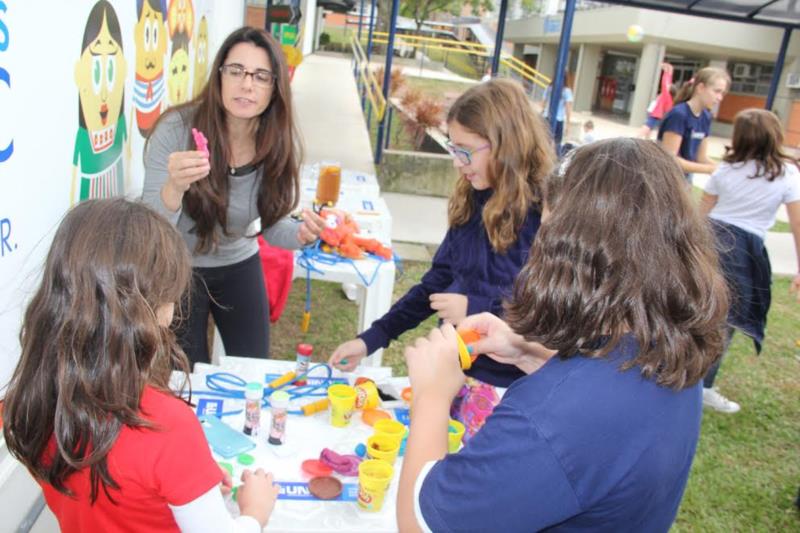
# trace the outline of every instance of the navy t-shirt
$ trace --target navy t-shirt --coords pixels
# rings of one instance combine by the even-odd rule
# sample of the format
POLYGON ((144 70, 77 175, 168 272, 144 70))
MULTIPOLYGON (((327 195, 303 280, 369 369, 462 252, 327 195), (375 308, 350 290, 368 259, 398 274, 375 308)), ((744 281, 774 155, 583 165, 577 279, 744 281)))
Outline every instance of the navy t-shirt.
POLYGON ((697 153, 702 142, 710 133, 712 118, 711 113, 704 109, 698 117, 694 114, 686 101, 675 106, 664 118, 659 129, 657 139, 661 141, 665 132, 672 132, 680 135, 682 139, 678 155, 682 158, 689 161, 697 162, 697 153))
MULTIPOLYGON (((430 270, 422 277, 421 281, 396 302, 387 313, 358 335, 366 344, 368 354, 385 347, 404 332, 415 327, 434 313, 430 306, 430 295, 436 293, 455 293, 468 296, 467 315, 489 312, 501 317, 503 312, 502 301, 511 293, 514 281, 527 261, 530 249, 540 225, 540 213, 537 205, 531 206, 524 222, 517 232, 517 238, 504 253, 497 253, 493 248, 482 219, 483 209, 494 193, 491 189, 478 191, 473 189, 472 196, 476 209, 465 224, 449 228, 433 259, 430 270)), ((524 375, 516 366, 500 363, 488 357, 479 357, 467 374, 474 378, 494 386, 505 387, 524 375)))
POLYGON ((418 511, 431 531, 483 531, 528 532, 542 530, 565 531, 668 531, 675 517, 685 488, 700 431, 702 405, 700 384, 678 391, 662 387, 641 375, 638 366, 621 373, 618 366, 639 354, 636 342, 628 336, 604 360, 578 356, 564 360, 555 356, 538 371, 514 382, 481 430, 459 452, 433 464, 419 487, 418 511))

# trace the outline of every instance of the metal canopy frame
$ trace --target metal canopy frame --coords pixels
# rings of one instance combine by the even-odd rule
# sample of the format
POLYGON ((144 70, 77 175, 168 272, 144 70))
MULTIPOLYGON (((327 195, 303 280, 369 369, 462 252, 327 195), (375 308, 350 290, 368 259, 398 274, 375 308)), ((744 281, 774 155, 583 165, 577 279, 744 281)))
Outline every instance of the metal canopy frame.
MULTIPOLYGON (((605 4, 624 6, 765 26, 782 28, 784 32, 776 60, 774 72, 767 98, 765 108, 772 109, 792 31, 800 26, 800 0, 604 0, 605 4)), ((552 82, 548 106, 550 127, 554 132, 556 123, 558 102, 562 93, 564 72, 570 43, 572 25, 576 6, 576 0, 566 0, 563 15, 556 67, 552 82)), ((392 11, 390 22, 383 90, 388 100, 389 81, 391 70, 392 54, 399 0, 392 0, 392 11)), ((496 75, 499 65, 499 60, 504 34, 508 0, 500 0, 500 17, 492 61, 492 76, 496 75)), ((385 117, 379 124, 375 161, 377 165, 381 162, 381 149, 385 117)), ((370 25, 370 36, 373 31, 370 25)))
MULTIPOLYGON (((800 28, 800 0, 617 0, 602 0, 607 4, 639 8, 751 24, 783 28, 784 32, 777 58, 765 106, 766 109, 772 109, 780 80, 791 35, 793 29, 800 28)), ((566 0, 559 44, 556 67, 550 94, 549 111, 550 128, 555 131, 557 106, 563 89, 563 78, 570 41, 571 28, 576 5, 575 0, 566 0)))
POLYGON ((646 0, 602 0, 604 3, 653 10, 752 24, 794 29, 800 27, 800 2, 795 0, 646 0))

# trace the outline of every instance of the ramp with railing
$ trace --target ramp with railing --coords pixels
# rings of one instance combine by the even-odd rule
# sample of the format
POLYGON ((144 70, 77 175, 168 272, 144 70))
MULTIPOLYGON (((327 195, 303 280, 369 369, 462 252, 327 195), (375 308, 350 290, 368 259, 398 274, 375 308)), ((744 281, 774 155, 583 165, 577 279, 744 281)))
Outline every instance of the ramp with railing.
MULTIPOLYGON (((457 40, 398 33, 395 37, 395 49, 403 51, 407 50, 438 51, 448 54, 461 55, 471 57, 492 58, 493 48, 484 44, 457 40)), ((514 56, 503 53, 500 59, 500 65, 530 83, 543 89, 550 85, 551 79, 514 56)), ((386 45, 388 41, 388 33, 376 31, 373 34, 373 43, 386 45)), ((358 45, 363 52, 356 36, 353 36, 353 43, 358 45)), ((366 42, 366 36, 362 35, 362 41, 366 42)))

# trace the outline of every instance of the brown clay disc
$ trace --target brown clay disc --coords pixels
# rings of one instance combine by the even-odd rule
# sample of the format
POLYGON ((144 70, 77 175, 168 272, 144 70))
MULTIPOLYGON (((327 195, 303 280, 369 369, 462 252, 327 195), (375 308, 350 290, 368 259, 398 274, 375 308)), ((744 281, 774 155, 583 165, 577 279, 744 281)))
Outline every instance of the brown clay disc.
POLYGON ((337 478, 329 476, 319 476, 311 479, 308 484, 310 493, 319 499, 326 500, 334 499, 342 493, 343 487, 341 482, 337 478))

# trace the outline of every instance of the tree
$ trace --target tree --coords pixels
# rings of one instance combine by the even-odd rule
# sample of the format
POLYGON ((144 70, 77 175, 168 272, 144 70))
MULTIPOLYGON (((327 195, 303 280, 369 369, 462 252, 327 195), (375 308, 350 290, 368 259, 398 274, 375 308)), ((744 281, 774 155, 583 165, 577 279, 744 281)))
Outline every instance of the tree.
POLYGON ((461 12, 462 6, 465 4, 470 6, 473 13, 478 13, 482 10, 490 11, 494 8, 492 0, 401 0, 400 9, 400 13, 404 16, 414 19, 418 33, 423 24, 432 14, 439 13, 446 13, 457 15, 461 12))
POLYGON ((519 0, 519 4, 522 14, 526 16, 541 12, 541 0, 519 0))

